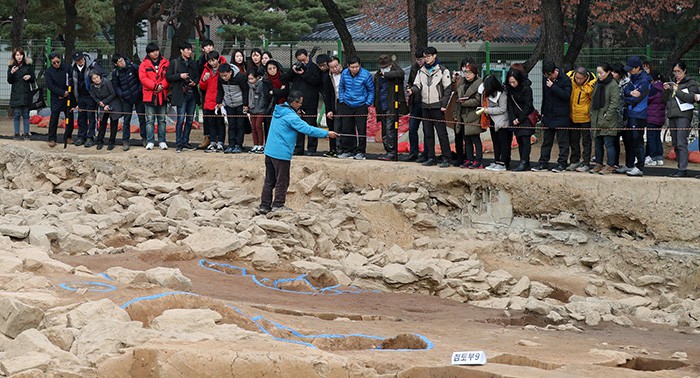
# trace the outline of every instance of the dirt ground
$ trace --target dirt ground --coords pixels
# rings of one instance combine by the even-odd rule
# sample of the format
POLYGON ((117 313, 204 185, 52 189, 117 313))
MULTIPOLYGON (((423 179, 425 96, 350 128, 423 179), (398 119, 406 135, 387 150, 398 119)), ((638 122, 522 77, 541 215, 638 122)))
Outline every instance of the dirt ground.
MULTIPOLYGON (((183 249, 154 252, 130 252, 117 255, 71 256, 58 254, 53 257, 74 266, 83 265, 96 274, 115 266, 143 270, 159 266, 179 268, 193 283, 193 293, 202 296, 201 300, 182 295, 167 299, 153 300, 152 305, 131 309, 130 315, 150 320, 167 308, 221 308, 224 312, 227 305, 234 306, 249 317, 259 316, 294 329, 303 334, 335 333, 372 335, 389 338, 405 334, 421 334, 434 345, 430 350, 371 351, 367 344, 359 341, 321 346, 323 350, 359 366, 374 369, 375 375, 390 377, 594 377, 603 376, 626 377, 700 377, 700 336, 696 333, 676 330, 672 327, 642 322, 635 319, 633 327, 625 327, 602 321, 598 326, 576 325, 583 332, 546 329, 544 316, 521 312, 486 309, 448 299, 413 293, 365 291, 357 294, 324 294, 310 295, 275 291, 257 284, 249 277, 204 269, 199 263, 200 259, 183 249), (485 366, 463 367, 450 366, 452 352, 485 351, 488 361, 485 366), (687 360, 671 359, 671 355, 680 351, 687 353, 687 360)), ((569 292, 581 295, 589 277, 561 267, 537 266, 518 258, 516 253, 504 255, 502 249, 489 255, 487 249, 478 251, 488 270, 499 268, 546 282, 569 292)), ((138 147, 124 153, 119 147, 110 152, 71 146, 64 153, 93 160, 108 154, 124 165, 131 161, 142 169, 157 169, 183 163, 185 158, 173 159, 175 151, 146 151, 138 147)), ((121 305, 135 298, 167 292, 161 288, 120 285, 106 280, 99 281, 116 286, 116 290, 104 293, 90 292, 80 293, 54 288, 63 301, 71 303, 108 298, 121 305)), ((387 209, 365 209, 365 214, 379 229, 377 236, 401 244, 410 243, 412 229, 387 209)), ((207 155, 198 151, 185 154, 198 155, 192 164, 197 167, 206 166, 206 177, 213 179, 230 179, 236 164, 220 164, 221 160, 235 161, 219 154, 207 155)), ((280 341, 260 345, 240 344, 250 352, 275 353, 292 356, 304 354, 307 347, 280 341)), ((302 157, 294 160, 295 172, 324 168, 331 172, 347 170, 348 165, 313 157, 302 157)), ((262 168, 262 157, 245 156, 242 171, 250 177, 235 178, 250 192, 257 194, 261 181, 251 166, 259 162, 262 168)), ((257 276, 274 279, 299 275, 286 267, 268 272, 257 272, 244 261, 228 258, 215 261, 244 267, 257 276)), ((399 163, 391 168, 394 174, 414 175, 417 179, 431 178, 433 170, 410 163, 399 163)), ((368 185, 389 163, 372 162, 366 176, 356 175, 355 186, 368 185)), ((30 149, 59 154, 64 152, 61 145, 49 150, 41 135, 36 135, 31 142, 22 142, 30 149)), ((260 332, 247 318, 233 313, 224 319, 250 331, 260 332)), ((544 173, 543 180, 552 180, 563 186, 582 175, 566 172, 563 177, 544 173)), ((596 183, 585 174, 584 187, 613 186, 629 178, 620 177, 596 183)), ((205 355, 217 347, 204 343, 194 343, 182 349, 192 348, 205 355)), ((292 193, 289 203, 292 208, 301 207, 309 198, 292 193)), ((75 276, 54 275, 49 277, 54 285, 75 280, 75 276)), ((463 179, 463 170, 450 167, 451 184, 463 179)), ((672 171, 672 162, 667 161, 667 166, 649 170, 663 176, 672 171)), ((0 135, 10 135, 11 121, 1 120, 0 135)), ((667 245, 648 242, 641 236, 637 244, 649 249, 667 245)), ((380 143, 368 144, 368 153, 378 154, 383 151, 380 143)), ((650 228, 643 232, 670 238, 673 234, 650 228)), ((691 291, 696 288, 698 278, 690 277, 684 288, 691 291)), ((419 340, 398 341, 398 346, 409 347, 420 345, 419 340)), ((664 189, 667 178, 652 178, 652 183, 664 189)), ((187 178, 196 168, 182 169, 178 178, 187 178)), ((532 205, 532 213, 544 212, 539 202, 532 205)), ((688 180, 682 184, 689 187, 699 184, 699 180, 688 180)), ((515 179, 507 185, 526 191, 515 179)), ((192 141, 200 141, 201 131, 193 131, 192 141)), ((608 237, 611 233, 601 226, 600 234, 608 237)), ((321 152, 328 148, 323 140, 318 147, 321 152)), ((534 146, 532 156, 539 156, 539 146, 534 146)), ((425 232, 437 238, 441 230, 425 232)), ((1 141, 0 148, 16 142, 1 141)), ((203 371, 190 376, 210 376, 203 371)), ((584 213, 588 210, 583 204, 578 211, 584 213)), ((46 129, 38 129, 36 134, 45 133, 46 129)), ((626 194, 634 201, 636 194, 626 194)), ((290 371, 281 376, 294 376, 290 371)))

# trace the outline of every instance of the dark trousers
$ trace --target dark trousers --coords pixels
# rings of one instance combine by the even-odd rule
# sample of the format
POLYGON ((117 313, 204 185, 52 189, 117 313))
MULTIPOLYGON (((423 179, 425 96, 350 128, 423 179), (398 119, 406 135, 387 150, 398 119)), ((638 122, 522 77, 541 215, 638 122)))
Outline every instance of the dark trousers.
POLYGON ((226 106, 227 117, 228 121, 228 143, 230 147, 237 146, 241 147, 243 143, 245 135, 244 125, 243 110, 243 106, 232 107, 226 106))
POLYGON ((74 121, 74 116, 72 108, 69 110, 67 107, 67 100, 59 100, 58 103, 52 101, 51 106, 51 114, 49 123, 48 128, 48 141, 57 142, 57 131, 59 118, 61 112, 63 112, 68 122, 66 123, 71 125, 69 134, 69 130, 68 126, 64 132, 64 140, 71 138, 72 129, 72 125, 74 121))
POLYGON ((557 162, 560 166, 567 167, 567 160, 569 156, 569 131, 567 130, 548 127, 544 130, 543 140, 539 162, 541 165, 545 165, 549 163, 552 147, 556 136, 559 149, 559 155, 557 162))
POLYGON ((646 124, 646 120, 642 119, 628 118, 627 123, 627 128, 631 130, 622 130, 622 137, 626 155, 625 158, 625 163, 626 167, 631 168, 635 166, 635 157, 637 161, 636 166, 640 170, 644 168, 645 159, 644 142, 644 136, 646 124))
POLYGON ((500 128, 497 132, 494 127, 489 127, 494 148, 494 157, 496 163, 504 165, 508 168, 511 161, 511 150, 513 131, 508 128, 500 128))
POLYGON ((525 136, 518 136, 516 137, 518 145, 519 155, 521 163, 528 163, 528 165, 530 161, 531 145, 531 138, 530 134, 525 136))
MULTIPOLYGON (((336 130, 336 120, 334 119, 326 118, 326 123, 329 131, 335 131, 339 132, 339 130, 336 130)), ((329 150, 332 152, 337 152, 337 143, 336 139, 329 139, 329 150)), ((340 123, 340 121, 337 122, 339 129, 340 123)), ((336 114, 336 112, 333 113, 336 114)))
POLYGON ((219 142, 223 144, 224 142, 226 132, 225 127, 222 116, 218 116, 215 114, 215 110, 208 110, 204 109, 203 112, 205 129, 208 130, 208 134, 204 134, 210 137, 210 142, 216 143, 219 142))
POLYGON ((465 156, 466 160, 472 161, 476 161, 481 163, 483 159, 483 148, 481 139, 480 135, 466 135, 465 138, 465 156))
POLYGON ((422 108, 423 116, 427 119, 423 121, 424 145, 425 157, 429 159, 431 158, 435 158, 435 134, 437 131, 437 137, 440 144, 443 159, 450 160, 451 158, 451 150, 445 122, 444 123, 445 116, 444 112, 439 109, 432 109, 422 108))
POLYGON ((110 132, 109 143, 114 144, 116 140, 117 131, 118 127, 118 123, 119 115, 108 112, 103 112, 100 120, 98 132, 96 140, 97 144, 104 144, 104 138, 108 122, 111 120, 110 125, 110 132))
POLYGON ((455 148, 455 154, 453 157, 456 162, 462 163, 465 159, 465 144, 464 127, 463 125, 455 124, 454 130, 455 134, 454 140, 455 148))
MULTIPOLYGON (((394 154, 397 141, 397 133, 398 131, 395 126, 395 115, 387 115, 381 117, 382 129, 383 131, 382 136, 382 140, 385 151, 389 154, 394 154)), ((390 111, 386 110, 381 112, 385 114, 390 111)))
POLYGON ((603 157, 605 153, 604 148, 607 150, 607 165, 612 166, 616 165, 615 158, 617 156, 616 149, 616 142, 619 138, 616 136, 596 136, 595 141, 595 160, 596 164, 603 165, 603 157))
POLYGON ((285 204, 287 192, 290 180, 290 165, 291 161, 281 160, 265 156, 265 160, 266 174, 262 191, 260 208, 269 209, 273 207, 283 207, 285 204), (273 199, 273 190, 274 192, 274 202, 273 199))
POLYGON ((615 148, 614 162, 616 167, 619 166, 620 157, 621 149, 621 143, 620 143, 622 135, 622 132, 618 132, 618 134, 614 137, 614 141, 613 141, 615 148))
POLYGON ((340 129, 342 134, 348 134, 354 136, 341 136, 339 153, 349 153, 353 154, 366 152, 366 136, 367 114, 367 106, 365 105, 353 108, 341 102, 338 106, 338 113, 344 117, 340 118, 341 127, 340 129))
MULTIPOLYGON (((318 138, 308 136, 298 132, 296 145, 294 151, 294 155, 303 155, 304 151, 304 147, 305 141, 308 137, 307 150, 310 153, 316 153, 317 149, 318 142, 318 138)), ((317 109, 315 103, 313 108, 301 108, 302 113, 301 118, 307 123, 312 126, 317 127, 317 109)))
POLYGON ((571 127, 575 130, 570 130, 569 138, 571 153, 570 161, 572 164, 580 162, 587 166, 590 162, 592 149, 592 142, 590 129, 591 125, 590 121, 585 123, 573 123, 571 127))
POLYGON ((78 115, 78 137, 84 139, 94 139, 97 125, 97 105, 91 97, 87 96, 80 96, 77 101, 79 110, 78 115))
POLYGON ((419 106, 413 106, 410 115, 411 117, 409 121, 409 130, 408 132, 409 136, 410 154, 417 156, 419 153, 419 140, 418 131, 420 127, 421 120, 413 117, 422 117, 422 108, 419 106))
POLYGON ((683 117, 675 117, 673 118, 669 118, 669 128, 672 140, 672 144, 677 157, 678 165, 679 170, 688 170, 689 156, 688 141, 691 131, 691 119, 683 117))
POLYGON ((123 101, 122 102, 122 111, 129 114, 124 114, 124 117, 122 137, 123 141, 129 141, 131 134, 130 128, 131 120, 133 115, 133 111, 136 111, 139 122, 140 134, 142 140, 147 140, 146 126, 145 107, 142 101, 140 101, 134 104, 129 104, 123 101))
POLYGON ((648 124, 646 135, 647 139, 646 150, 646 156, 651 157, 654 161, 663 160, 663 147, 661 139, 661 130, 664 125, 648 124))

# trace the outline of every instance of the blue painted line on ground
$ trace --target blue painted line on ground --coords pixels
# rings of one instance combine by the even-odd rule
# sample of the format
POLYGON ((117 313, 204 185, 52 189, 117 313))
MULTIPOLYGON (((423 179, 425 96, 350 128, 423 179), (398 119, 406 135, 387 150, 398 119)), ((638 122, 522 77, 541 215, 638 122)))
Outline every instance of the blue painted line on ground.
POLYGON ((81 289, 72 286, 83 285, 88 285, 96 287, 100 287, 102 289, 90 288, 84 288, 88 291, 93 292, 110 292, 116 290, 115 286, 109 284, 93 281, 76 281, 70 282, 61 283, 57 285, 65 290, 72 291, 77 291, 81 289))
POLYGON ((101 273, 97 275, 100 276, 101 276, 110 281, 114 281, 114 279, 110 277, 110 276, 105 273, 101 273))

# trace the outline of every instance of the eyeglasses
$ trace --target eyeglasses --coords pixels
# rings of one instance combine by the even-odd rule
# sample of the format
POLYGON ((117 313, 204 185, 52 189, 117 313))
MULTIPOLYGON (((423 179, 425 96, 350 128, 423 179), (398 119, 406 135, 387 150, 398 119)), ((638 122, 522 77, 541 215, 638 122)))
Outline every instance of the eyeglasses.
POLYGON ((53 65, 57 65, 61 63, 61 61, 59 60, 52 60, 51 63, 53 65))
POLYGON ((681 70, 673 70, 674 75, 675 74, 682 73, 684 72, 681 70))

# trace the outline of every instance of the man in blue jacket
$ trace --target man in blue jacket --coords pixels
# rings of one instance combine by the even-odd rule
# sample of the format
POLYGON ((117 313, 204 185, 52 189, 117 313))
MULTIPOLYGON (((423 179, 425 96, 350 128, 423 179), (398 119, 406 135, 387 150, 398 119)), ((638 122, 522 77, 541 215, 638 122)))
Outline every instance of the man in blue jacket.
POLYGON ((622 130, 622 137, 625 149, 626 158, 625 166, 618 168, 615 173, 625 173, 629 176, 642 176, 645 160, 644 136, 647 116, 648 95, 651 85, 651 78, 642 67, 643 61, 637 56, 632 56, 628 59, 625 69, 630 75, 630 81, 623 89, 624 102, 627 107, 627 121, 626 130, 622 130), (635 157, 638 162, 635 164, 635 157))
POLYGON ((348 67, 342 71, 338 89, 338 114, 344 116, 340 120, 341 125, 340 130, 342 134, 354 135, 341 137, 338 158, 345 159, 353 158, 357 160, 364 160, 366 151, 366 127, 368 107, 374 103, 375 89, 373 77, 370 72, 361 67, 361 63, 358 57, 349 57, 348 62, 348 67))
POLYGON ((261 196, 261 203, 259 209, 260 214, 271 212, 291 210, 285 206, 287 191, 290 179, 290 166, 297 139, 299 133, 318 138, 336 138, 337 133, 314 127, 303 121, 297 113, 302 106, 303 97, 300 91, 292 91, 287 97, 287 103, 275 107, 265 148, 265 158, 266 174, 261 196))

